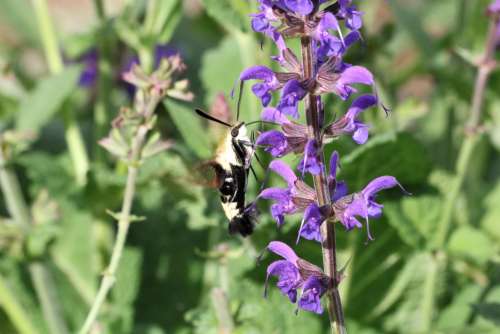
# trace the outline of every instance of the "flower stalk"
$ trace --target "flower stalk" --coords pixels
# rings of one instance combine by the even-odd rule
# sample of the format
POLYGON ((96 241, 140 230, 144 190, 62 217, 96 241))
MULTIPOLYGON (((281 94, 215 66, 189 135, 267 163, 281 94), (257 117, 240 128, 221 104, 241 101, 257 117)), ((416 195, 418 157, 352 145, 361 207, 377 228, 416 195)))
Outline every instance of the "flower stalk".
POLYGON ((136 185, 139 169, 144 160, 165 150, 171 146, 171 142, 162 140, 159 133, 152 131, 156 123, 155 109, 162 99, 167 96, 179 99, 190 100, 193 95, 187 90, 188 84, 187 80, 178 80, 177 75, 185 70, 185 66, 179 56, 175 55, 161 60, 158 69, 149 75, 138 65, 134 65, 131 70, 123 75, 123 79, 137 87, 133 109, 122 108, 120 114, 112 123, 112 128, 108 136, 98 142, 102 147, 128 165, 126 183, 120 213, 110 213, 118 222, 118 229, 109 264, 103 275, 99 289, 84 323, 79 333, 84 334, 90 332, 101 308, 116 280, 116 274, 123 252, 131 223, 142 219, 131 214, 133 202, 136 191, 136 185))
MULTIPOLYGON (((330 279, 329 285, 331 288, 328 294, 328 305, 327 307, 330 321, 331 332, 341 334, 346 333, 342 305, 338 287, 340 280, 338 276, 336 256, 336 243, 335 226, 333 222, 328 220, 321 225, 323 265, 324 272, 330 279)), ((318 108, 320 97, 310 93, 305 100, 305 108, 308 133, 309 139, 313 139, 322 145, 321 128, 323 121, 318 108)), ((313 77, 314 69, 314 61, 312 49, 312 40, 308 37, 301 37, 301 45, 303 68, 303 75, 306 81, 313 77)), ((330 196, 325 168, 323 168, 319 174, 313 176, 313 180, 319 206, 331 206, 330 196)), ((321 151, 319 158, 322 166, 325 166, 324 159, 324 155, 321 151)))
POLYGON ((477 71, 470 112, 465 128, 465 132, 466 136, 461 145, 456 163, 455 174, 450 190, 446 195, 443 211, 434 243, 435 248, 439 249, 443 247, 447 239, 453 216, 454 209, 467 173, 470 162, 475 148, 481 136, 480 125, 485 92, 488 80, 491 73, 497 66, 495 59, 495 49, 499 41, 498 30, 500 13, 490 13, 494 16, 491 21, 484 51, 477 65, 477 71))

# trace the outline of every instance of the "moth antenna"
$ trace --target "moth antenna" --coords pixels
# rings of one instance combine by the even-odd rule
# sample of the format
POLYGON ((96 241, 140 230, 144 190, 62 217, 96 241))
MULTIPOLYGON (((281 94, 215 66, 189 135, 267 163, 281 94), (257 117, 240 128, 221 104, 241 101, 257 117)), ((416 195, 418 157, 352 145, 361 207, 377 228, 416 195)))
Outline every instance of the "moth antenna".
POLYGON ((236 120, 239 121, 240 109, 241 105, 242 93, 243 93, 244 81, 240 81, 240 88, 238 97, 237 106, 237 116, 236 120))
POLYGON ((196 108, 195 111, 198 115, 204 118, 209 120, 223 125, 228 127, 232 127, 233 126, 223 121, 212 116, 200 109, 196 108))

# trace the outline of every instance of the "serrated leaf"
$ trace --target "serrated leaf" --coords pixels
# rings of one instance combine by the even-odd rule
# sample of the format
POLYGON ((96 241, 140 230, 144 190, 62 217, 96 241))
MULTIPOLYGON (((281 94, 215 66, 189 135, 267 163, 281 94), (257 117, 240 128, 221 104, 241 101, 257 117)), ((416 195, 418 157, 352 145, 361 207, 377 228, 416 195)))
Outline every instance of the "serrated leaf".
POLYGON ((400 183, 404 186, 415 184, 419 184, 425 181, 430 171, 431 166, 426 153, 422 145, 410 135, 405 133, 389 133, 369 139, 366 144, 361 146, 342 158, 341 162, 340 179, 344 179, 348 182, 349 188, 353 191, 359 191, 369 182, 376 177, 384 175, 391 175, 397 178, 400 183))
POLYGON ((495 248, 493 243, 487 235, 481 231, 467 226, 459 228, 453 232, 448 243, 447 247, 450 253, 454 256, 471 260, 479 264, 485 264, 495 253, 495 248))
POLYGON ((183 103, 169 99, 164 100, 164 104, 168 112, 176 127, 182 136, 187 145, 191 148, 198 157, 207 158, 211 156, 211 149, 209 144, 209 140, 207 140, 207 133, 201 124, 201 121, 194 111, 194 109, 183 103))
POLYGON ((62 72, 39 81, 35 89, 26 96, 21 103, 17 114, 16 125, 19 130, 25 130, 38 131, 49 122, 53 115, 59 110, 63 103, 76 88, 80 71, 79 65, 65 68, 62 72))

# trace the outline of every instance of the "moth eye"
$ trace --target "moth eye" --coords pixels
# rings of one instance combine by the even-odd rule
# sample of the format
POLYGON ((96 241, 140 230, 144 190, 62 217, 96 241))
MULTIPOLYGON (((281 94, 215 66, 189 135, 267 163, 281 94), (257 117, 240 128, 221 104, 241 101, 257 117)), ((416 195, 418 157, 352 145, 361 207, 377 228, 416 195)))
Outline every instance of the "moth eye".
POLYGON ((235 128, 231 129, 231 136, 233 137, 237 137, 239 133, 239 132, 238 128, 235 128))

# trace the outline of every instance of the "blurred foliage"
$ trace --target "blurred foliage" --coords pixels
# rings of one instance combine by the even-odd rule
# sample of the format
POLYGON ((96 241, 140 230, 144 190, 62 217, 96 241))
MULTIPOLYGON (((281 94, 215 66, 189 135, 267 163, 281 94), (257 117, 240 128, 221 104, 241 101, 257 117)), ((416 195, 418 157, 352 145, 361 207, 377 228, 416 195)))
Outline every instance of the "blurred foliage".
MULTIPOLYGON (((243 0, 48 1, 66 69, 50 76, 33 9, 28 1, 4 0, 0 1, 0 139, 10 167, 18 177, 35 226, 25 233, 13 223, 3 194, 0 215, 0 333, 49 333, 28 269, 31 262, 42 261, 54 278, 62 315, 71 333, 79 329, 94 298, 100 276, 108 261, 116 229, 106 211, 119 209, 127 169, 97 146, 121 106, 130 104, 130 89, 121 79, 121 74, 134 59, 152 70, 156 46, 166 46, 167 52, 180 52, 187 66, 195 103, 185 104, 169 100, 157 109, 163 137, 176 141, 173 149, 148 160, 141 169, 134 212, 148 219, 133 224, 113 293, 103 308, 94 333, 218 333, 226 324, 236 333, 318 333, 328 331, 327 318, 296 311, 275 288, 266 300, 262 296, 268 255, 259 266, 256 259, 269 240, 295 241, 297 226, 292 219, 278 232, 265 207, 255 234, 249 239, 230 238, 214 190, 205 188, 194 178, 196 167, 211 155, 221 136, 191 111, 197 106, 209 110, 218 93, 224 93, 233 111, 237 100, 230 97, 240 70, 255 64, 268 64, 274 51, 270 43, 250 31, 248 15, 256 10, 256 2, 243 0), (85 140, 91 163, 87 184, 78 186, 63 132, 68 110, 74 115, 85 140), (79 73, 90 66, 98 75, 85 86, 79 73), (231 324, 227 324, 216 307, 227 306, 231 324), (90 52, 99 55, 94 62, 88 57, 90 52)), ((341 289, 350 333, 500 333, 500 143, 500 75, 494 72, 487 88, 483 117, 484 132, 477 145, 452 216, 452 228, 442 248, 431 247, 443 208, 444 197, 449 191, 469 109, 475 73, 472 63, 483 50, 488 23, 484 11, 489 1, 443 0, 372 0, 359 3, 365 13, 364 44, 350 51, 347 61, 370 67, 378 80, 376 88, 392 111, 389 117, 374 111, 364 116, 371 125, 371 139, 360 148, 345 137, 330 145, 341 153, 341 176, 353 192, 359 190, 373 177, 388 174, 396 176, 411 195, 403 197, 396 191, 384 195, 385 216, 371 225, 375 241, 366 244, 366 231, 338 232, 340 264, 349 262, 341 289)), ((242 103, 242 120, 256 120, 261 106, 245 86, 242 103)), ((322 258, 317 244, 302 240, 297 253, 318 265, 322 258)), ((328 118, 345 110, 345 103, 327 100, 328 118)), ((249 197, 254 196, 259 186, 252 181, 249 197)))

